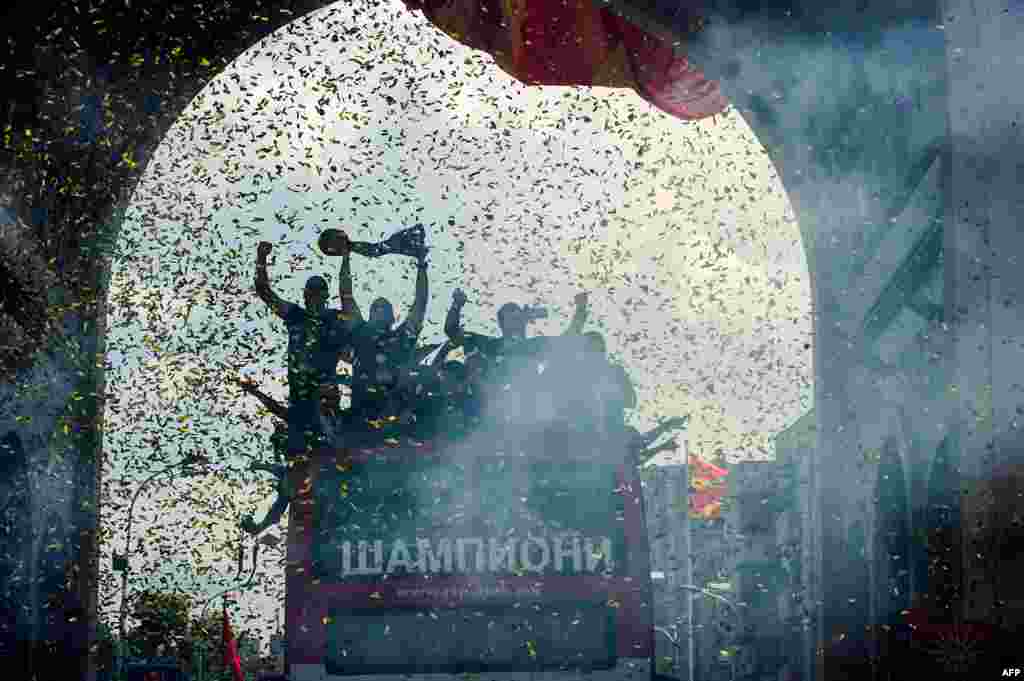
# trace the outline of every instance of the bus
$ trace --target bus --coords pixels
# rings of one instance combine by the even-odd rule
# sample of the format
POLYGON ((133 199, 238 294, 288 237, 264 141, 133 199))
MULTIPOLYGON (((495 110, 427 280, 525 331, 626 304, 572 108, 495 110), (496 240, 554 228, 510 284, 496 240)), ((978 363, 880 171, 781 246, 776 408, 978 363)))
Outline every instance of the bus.
POLYGON ((286 573, 286 670, 291 681, 367 678, 417 679, 421 675, 481 673, 488 679, 522 679, 524 672, 565 670, 569 679, 583 671, 594 681, 651 678, 654 647, 650 558, 639 477, 623 436, 613 438, 551 426, 512 439, 502 432, 479 432, 458 440, 394 441, 376 446, 322 449, 291 471, 297 493, 290 508, 286 573))

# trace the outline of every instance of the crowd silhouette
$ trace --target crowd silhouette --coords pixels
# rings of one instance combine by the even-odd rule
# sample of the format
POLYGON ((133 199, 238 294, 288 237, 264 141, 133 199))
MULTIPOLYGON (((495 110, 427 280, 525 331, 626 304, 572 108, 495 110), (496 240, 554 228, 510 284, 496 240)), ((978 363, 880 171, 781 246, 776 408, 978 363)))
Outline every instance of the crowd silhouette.
MULTIPOLYGON (((284 406, 247 381, 239 382, 243 390, 258 399, 279 421, 272 439, 275 464, 254 464, 253 469, 272 473, 278 479, 278 497, 266 518, 258 523, 247 517, 242 526, 254 535, 280 520, 292 496, 288 466, 319 448, 360 447, 459 440, 475 432, 502 433, 560 433, 568 439, 573 433, 620 441, 636 457, 663 433, 682 426, 686 419, 672 419, 645 435, 625 426, 624 411, 637 406, 637 396, 627 372, 609 359, 604 338, 597 332, 583 332, 589 313, 588 293, 576 294, 574 317, 560 336, 527 336, 529 322, 546 316, 546 310, 507 302, 496 311, 501 336, 495 337, 464 329, 460 316, 469 299, 461 289, 454 290, 445 322, 445 341, 419 344, 429 295, 425 229, 417 224, 378 244, 350 241, 342 231, 330 230, 319 239, 323 253, 341 258, 338 292, 341 308, 328 307, 328 283, 320 276, 309 277, 304 289, 304 307, 284 300, 272 290, 266 268, 272 245, 262 241, 257 248, 255 291, 288 330, 288 402, 284 406), (365 318, 353 295, 352 252, 371 258, 395 254, 414 258, 417 265, 414 303, 399 324, 392 303, 381 296, 373 301, 365 318), (340 389, 344 385, 350 388, 349 405, 343 409, 340 389), (463 361, 448 359, 455 349, 461 349, 463 361), (338 365, 349 365, 349 373, 338 373, 338 365)), ((675 447, 673 440, 654 451, 675 447)))

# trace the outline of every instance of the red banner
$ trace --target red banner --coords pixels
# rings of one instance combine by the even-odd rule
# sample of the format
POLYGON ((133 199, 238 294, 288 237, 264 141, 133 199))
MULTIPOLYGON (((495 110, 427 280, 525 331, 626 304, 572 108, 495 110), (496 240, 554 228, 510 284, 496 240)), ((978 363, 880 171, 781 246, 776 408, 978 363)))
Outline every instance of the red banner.
POLYGON ((717 82, 708 80, 665 40, 642 30, 632 23, 588 0, 565 2, 561 0, 404 0, 410 9, 422 11, 432 23, 451 37, 467 46, 490 54, 501 69, 526 85, 629 87, 653 105, 678 118, 696 120, 722 113, 728 104, 717 82))
POLYGON ((244 681, 244 676, 241 669, 241 663, 236 641, 230 624, 225 602, 223 609, 223 628, 224 662, 225 666, 230 667, 232 671, 234 681, 244 681))

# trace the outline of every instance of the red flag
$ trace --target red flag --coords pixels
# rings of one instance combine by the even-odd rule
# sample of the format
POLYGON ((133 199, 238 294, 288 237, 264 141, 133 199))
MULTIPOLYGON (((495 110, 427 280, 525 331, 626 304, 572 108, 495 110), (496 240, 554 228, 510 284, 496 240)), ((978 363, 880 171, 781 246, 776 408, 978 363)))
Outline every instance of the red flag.
POLYGON ((722 113, 728 104, 717 82, 707 79, 676 51, 669 41, 645 31, 591 0, 568 3, 563 0, 404 0, 409 9, 421 11, 437 27, 464 45, 489 53, 500 68, 526 85, 594 86, 631 88, 653 105, 680 119, 695 120, 722 113))
POLYGON ((688 459, 689 463, 690 484, 693 490, 690 494, 690 507, 691 515, 707 519, 718 517, 721 511, 721 502, 726 492, 726 484, 724 479, 729 471, 691 455, 688 459))
POLYGON ((223 632, 224 654, 224 664, 232 669, 234 681, 244 681, 244 676, 241 669, 241 663, 236 642, 231 628, 225 603, 223 607, 223 632))

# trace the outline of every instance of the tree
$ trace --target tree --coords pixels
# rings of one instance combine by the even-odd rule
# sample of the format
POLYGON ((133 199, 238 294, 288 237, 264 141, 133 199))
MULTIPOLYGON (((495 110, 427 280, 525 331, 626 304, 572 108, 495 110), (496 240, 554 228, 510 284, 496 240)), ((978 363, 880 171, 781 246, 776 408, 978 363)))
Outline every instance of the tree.
MULTIPOLYGON (((223 662, 223 614, 219 608, 210 607, 199 617, 192 612, 196 600, 182 593, 145 590, 134 598, 132 614, 138 623, 126 633, 125 646, 125 658, 175 658, 183 670, 197 674, 196 664, 203 664, 208 679, 230 678, 231 671, 223 662)), ((253 677, 259 671, 271 669, 259 655, 259 639, 253 631, 238 628, 235 633, 243 660, 243 669, 250 670, 253 677)), ((107 631, 106 636, 101 636, 100 669, 112 669, 112 656, 117 650, 116 634, 107 631)))
POLYGON ((186 644, 188 639, 190 618, 189 613, 192 603, 190 598, 183 594, 145 591, 136 596, 133 614, 139 623, 128 633, 128 639, 141 656, 149 657, 164 656, 182 657, 182 653, 190 652, 186 644))

